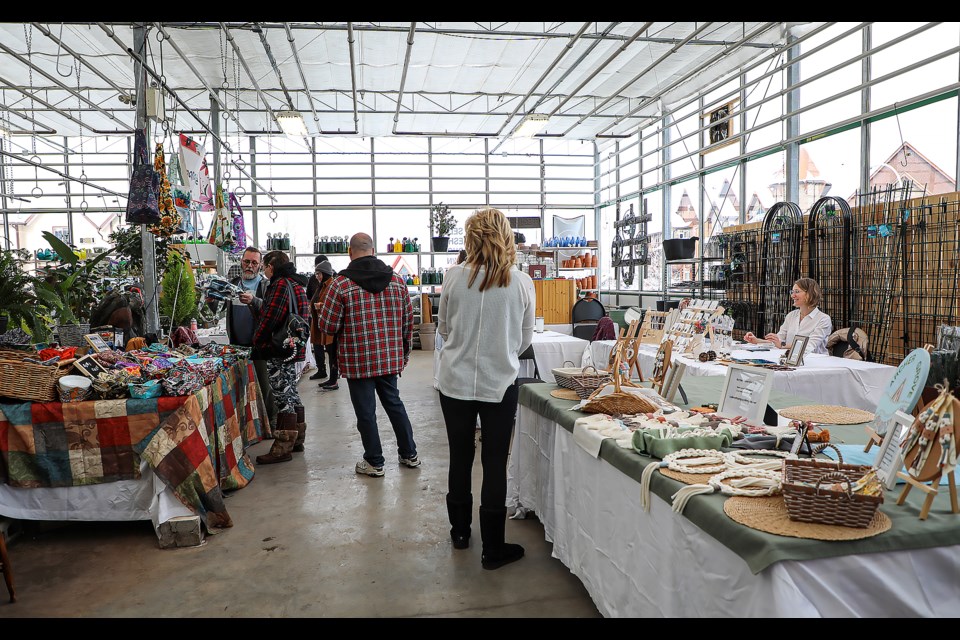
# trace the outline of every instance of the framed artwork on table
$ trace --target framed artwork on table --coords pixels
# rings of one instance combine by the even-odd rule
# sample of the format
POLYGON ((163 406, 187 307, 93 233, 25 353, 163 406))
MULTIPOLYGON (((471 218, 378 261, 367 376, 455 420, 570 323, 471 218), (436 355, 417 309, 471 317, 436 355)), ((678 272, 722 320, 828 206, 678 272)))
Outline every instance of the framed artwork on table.
POLYGON ((785 356, 784 364, 788 366, 794 366, 794 367, 802 365, 803 357, 806 348, 809 341, 809 336, 805 335, 796 335, 785 356))
POLYGON ((84 339, 96 353, 110 350, 110 348, 103 338, 99 333, 84 334, 84 339))
POLYGON ((897 473, 903 466, 903 453, 901 449, 901 444, 908 434, 910 429, 914 422, 913 416, 907 414, 902 411, 896 410, 893 415, 891 422, 887 429, 873 466, 877 468, 877 476, 887 490, 893 489, 897 480, 897 473))
POLYGON ((728 365, 728 370, 717 412, 722 417, 731 418, 742 416, 752 425, 764 425, 764 417, 769 397, 772 387, 774 371, 757 367, 732 363, 728 365))

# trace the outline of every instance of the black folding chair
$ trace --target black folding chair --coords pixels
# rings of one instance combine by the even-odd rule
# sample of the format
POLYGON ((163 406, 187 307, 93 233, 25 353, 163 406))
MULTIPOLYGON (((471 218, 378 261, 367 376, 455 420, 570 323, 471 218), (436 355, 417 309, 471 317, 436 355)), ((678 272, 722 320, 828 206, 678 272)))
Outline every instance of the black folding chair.
POLYGON ((515 382, 515 385, 520 386, 530 383, 541 383, 545 382, 540 376, 535 357, 533 346, 531 344, 524 352, 519 355, 519 359, 522 365, 524 361, 533 361, 534 373, 533 377, 528 377, 518 376, 515 382))

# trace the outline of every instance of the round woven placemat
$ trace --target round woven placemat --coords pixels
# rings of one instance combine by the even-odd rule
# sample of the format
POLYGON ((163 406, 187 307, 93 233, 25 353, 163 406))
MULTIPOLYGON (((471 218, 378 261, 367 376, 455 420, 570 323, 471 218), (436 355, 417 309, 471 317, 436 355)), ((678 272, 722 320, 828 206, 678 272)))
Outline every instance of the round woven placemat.
POLYGON ((801 522, 794 521, 789 519, 786 506, 782 495, 767 497, 753 497, 733 496, 724 502, 724 511, 731 519, 746 526, 762 531, 782 536, 829 541, 854 540, 872 537, 889 530, 893 526, 890 518, 878 510, 867 528, 859 528, 801 522))
POLYGON ((660 468, 659 471, 662 475, 678 481, 688 485, 695 484, 706 484, 710 477, 716 474, 711 473, 701 474, 695 474, 675 471, 668 468, 660 468))
POLYGON ((550 391, 550 395, 555 398, 574 401, 580 401, 580 398, 575 391, 567 389, 561 388, 550 391))
POLYGON ((806 405, 789 407, 779 411, 780 415, 786 418, 814 422, 840 425, 865 423, 873 420, 874 414, 858 409, 832 405, 806 405))

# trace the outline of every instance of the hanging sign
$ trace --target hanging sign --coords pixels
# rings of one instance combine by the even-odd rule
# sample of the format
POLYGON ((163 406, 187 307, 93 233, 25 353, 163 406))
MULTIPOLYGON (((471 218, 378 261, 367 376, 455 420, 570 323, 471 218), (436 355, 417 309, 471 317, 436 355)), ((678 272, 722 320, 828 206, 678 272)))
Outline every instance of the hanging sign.
POLYGON ((184 134, 180 134, 180 147, 179 151, 180 171, 183 183, 190 192, 191 199, 194 205, 198 206, 202 197, 201 182, 201 169, 205 152, 204 147, 195 140, 184 134))

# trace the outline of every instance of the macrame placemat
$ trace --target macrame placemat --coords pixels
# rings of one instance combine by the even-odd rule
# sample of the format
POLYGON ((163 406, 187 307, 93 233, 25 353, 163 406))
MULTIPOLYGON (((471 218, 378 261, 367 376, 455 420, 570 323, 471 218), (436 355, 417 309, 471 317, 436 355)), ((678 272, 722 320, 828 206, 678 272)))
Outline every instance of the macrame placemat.
POLYGON ((790 520, 783 497, 779 495, 768 497, 753 497, 733 496, 724 502, 724 512, 733 520, 751 528, 778 535, 791 537, 829 541, 854 540, 872 537, 891 529, 893 523, 888 516, 878 510, 867 528, 859 528, 801 522, 790 520))
POLYGON ((580 401, 580 398, 575 391, 563 388, 559 388, 551 391, 550 395, 555 398, 574 401, 580 401))
POLYGON ((779 411, 780 415, 786 418, 812 422, 842 425, 851 424, 858 424, 872 421, 874 417, 873 413, 853 408, 831 405, 806 405, 789 407, 779 411))
POLYGON ((695 474, 675 471, 667 468, 660 468, 659 471, 662 475, 678 481, 688 485, 697 484, 706 484, 710 477, 716 474, 711 473, 703 474, 695 474))

